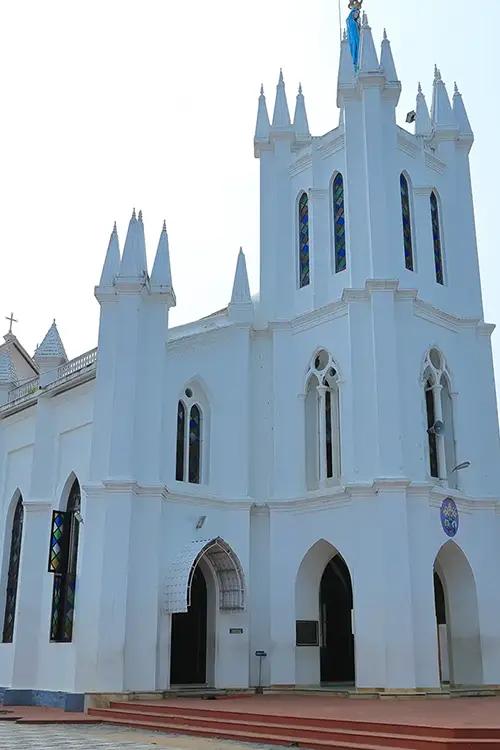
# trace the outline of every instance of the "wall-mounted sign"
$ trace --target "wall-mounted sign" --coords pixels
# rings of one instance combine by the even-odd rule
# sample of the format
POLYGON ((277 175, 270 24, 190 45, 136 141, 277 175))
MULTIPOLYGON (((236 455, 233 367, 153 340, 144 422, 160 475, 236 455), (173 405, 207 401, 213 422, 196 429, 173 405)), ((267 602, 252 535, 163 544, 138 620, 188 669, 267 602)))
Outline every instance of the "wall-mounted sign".
POLYGON ((455 537, 459 528, 459 512, 455 502, 452 498, 447 498, 442 502, 440 514, 442 527, 446 535, 451 538, 455 537))
POLYGON ((242 635, 244 631, 243 628, 230 628, 229 633, 231 634, 235 634, 242 635))
POLYGON ((318 621, 296 621, 296 646, 319 646, 319 625, 318 621))

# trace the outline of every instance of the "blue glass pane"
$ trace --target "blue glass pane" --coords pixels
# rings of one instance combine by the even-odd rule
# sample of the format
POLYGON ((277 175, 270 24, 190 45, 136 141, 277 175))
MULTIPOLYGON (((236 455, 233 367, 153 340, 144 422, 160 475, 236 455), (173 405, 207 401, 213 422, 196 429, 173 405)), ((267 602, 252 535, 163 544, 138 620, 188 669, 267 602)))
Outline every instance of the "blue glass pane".
POLYGON ((430 198, 430 199, 433 240, 434 250, 434 255, 436 279, 437 283, 444 285, 444 274, 442 253, 440 224, 438 203, 436 195, 433 191, 430 198))
POLYGON ((346 244, 345 221, 343 176, 339 173, 335 177, 333 184, 333 201, 334 223, 335 268, 336 273, 340 272, 346 269, 347 265, 346 260, 346 244))
POLYGON ((411 212, 410 208, 409 189, 408 182, 405 176, 402 173, 400 177, 401 197, 404 245, 405 261, 405 267, 412 272, 414 269, 414 265, 412 243, 411 212))
POLYGON ((306 193, 303 193, 299 202, 299 280, 300 288, 307 286, 310 282, 310 258, 309 235, 309 219, 308 198, 306 193))
POLYGON ((201 444, 201 413, 198 406, 194 405, 191 409, 190 415, 189 434, 189 483, 200 484, 200 479, 201 444))

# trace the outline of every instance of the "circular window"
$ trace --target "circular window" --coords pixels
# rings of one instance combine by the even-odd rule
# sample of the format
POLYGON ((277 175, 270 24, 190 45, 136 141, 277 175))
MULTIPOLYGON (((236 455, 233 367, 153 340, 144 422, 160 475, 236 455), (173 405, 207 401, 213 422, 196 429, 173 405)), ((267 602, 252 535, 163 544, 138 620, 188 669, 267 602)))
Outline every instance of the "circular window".
POLYGON ((185 390, 185 394, 187 398, 191 398, 193 395, 192 389, 188 388, 185 390))
POLYGON ((316 370, 321 371, 325 370, 328 365, 329 357, 326 351, 322 350, 315 356, 314 366, 316 370))

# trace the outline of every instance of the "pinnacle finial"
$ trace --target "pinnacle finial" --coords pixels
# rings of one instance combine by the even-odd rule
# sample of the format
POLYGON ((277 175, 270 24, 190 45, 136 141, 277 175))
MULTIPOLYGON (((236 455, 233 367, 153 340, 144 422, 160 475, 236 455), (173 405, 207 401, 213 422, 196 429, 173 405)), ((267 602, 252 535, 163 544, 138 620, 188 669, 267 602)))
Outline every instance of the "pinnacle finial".
POLYGON ((284 81, 283 70, 284 69, 280 68, 279 83, 280 84, 284 84, 284 81))
POLYGON ((162 231, 165 232, 167 231, 166 221, 165 219, 163 223, 163 227, 162 231))
POLYGON ((435 66, 434 77, 435 81, 440 81, 441 79, 441 73, 436 64, 435 66))
POLYGON ((260 95, 263 96, 264 96, 264 86, 262 82, 260 90, 260 95))
POLYGON ((114 221, 113 232, 111 233, 116 234, 117 234, 117 224, 116 220, 114 221))
POLYGON ((345 28, 344 27, 343 36, 343 41, 347 41, 347 32, 345 28))
POLYGON ((455 82, 454 85, 454 92, 455 94, 459 94, 460 93, 458 87, 457 82, 455 82))
POLYGON ((422 94, 422 89, 421 82, 419 82, 418 85, 418 93, 421 94, 422 94))
POLYGON ((132 215, 132 220, 136 220, 137 218, 136 214, 136 210, 134 207, 132 215))
POLYGON ((384 28, 383 33, 383 38, 386 42, 388 39, 386 28, 384 28))
POLYGON ((303 91, 302 90, 302 85, 303 84, 299 83, 298 94, 301 95, 302 95, 303 91))
POLYGON ((143 214, 142 210, 140 210, 138 215, 138 219, 142 224, 143 220, 143 214))
POLYGON ((362 25, 363 27, 367 27, 368 25, 368 17, 366 12, 363 12, 362 21, 362 25))

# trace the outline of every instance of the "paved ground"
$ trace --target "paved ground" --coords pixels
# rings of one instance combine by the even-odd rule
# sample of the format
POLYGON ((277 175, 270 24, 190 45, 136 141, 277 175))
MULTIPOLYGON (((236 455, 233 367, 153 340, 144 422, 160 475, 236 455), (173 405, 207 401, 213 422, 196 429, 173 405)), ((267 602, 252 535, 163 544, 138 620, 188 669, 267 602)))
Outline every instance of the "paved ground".
POLYGON ((190 737, 169 736, 169 735, 117 728, 110 726, 76 726, 72 725, 55 726, 24 725, 7 722, 0 722, 0 750, 149 750, 153 748, 175 750, 247 750, 261 746, 190 737))

